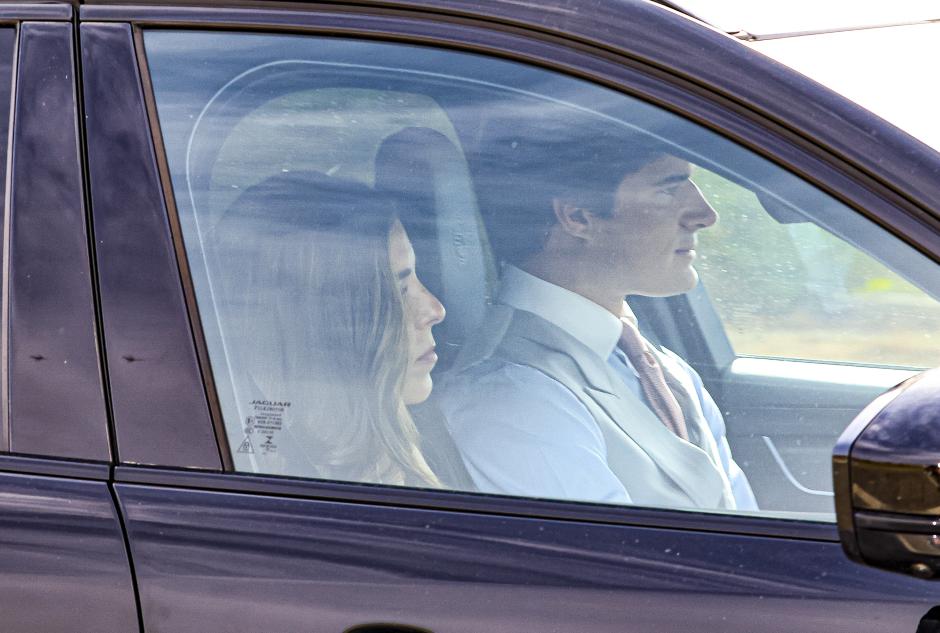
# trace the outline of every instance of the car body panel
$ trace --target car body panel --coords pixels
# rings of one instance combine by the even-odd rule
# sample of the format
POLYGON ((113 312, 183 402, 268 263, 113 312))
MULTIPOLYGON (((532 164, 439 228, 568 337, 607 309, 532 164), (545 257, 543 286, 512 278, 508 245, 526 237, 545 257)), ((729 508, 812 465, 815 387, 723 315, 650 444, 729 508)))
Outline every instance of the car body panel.
POLYGON ((90 186, 103 323, 107 344, 111 401, 119 459, 124 462, 167 465, 219 470, 220 462, 192 337, 156 164, 137 71, 131 32, 127 25, 82 24, 81 37, 90 186))
MULTIPOLYGON (((517 630, 687 630, 693 612, 701 630, 893 631, 911 629, 936 600, 930 586, 865 569, 845 560, 830 525, 732 517, 382 488, 350 484, 192 473, 176 478, 159 469, 119 467, 116 487, 137 574, 145 631, 205 630, 206 620, 225 631, 336 630, 377 621, 438 631, 517 630)), ((440 4, 437 17, 403 10, 427 7, 418 3, 394 3, 402 12, 342 11, 336 7, 296 7, 291 12, 162 7, 82 6, 82 30, 87 102, 95 102, 89 125, 89 148, 111 164, 91 169, 96 221, 113 239, 129 230, 130 209, 146 208, 151 227, 133 239, 162 244, 159 250, 126 249, 124 258, 100 256, 107 337, 146 336, 158 320, 186 354, 186 376, 171 424, 141 415, 155 402, 166 403, 167 379, 129 371, 109 345, 112 374, 120 369, 127 399, 115 416, 118 438, 136 435, 155 443, 144 461, 121 450, 122 462, 194 467, 180 446, 194 429, 202 447, 212 430, 203 395, 192 392, 194 370, 210 378, 193 342, 182 337, 186 288, 177 280, 183 265, 171 256, 173 206, 168 223, 156 179, 162 158, 137 131, 146 125, 147 91, 118 100, 102 94, 117 81, 135 83, 133 23, 141 28, 175 26, 270 28, 378 36, 459 46, 532 61, 642 92, 740 138, 807 174, 926 249, 938 237, 923 228, 932 215, 912 202, 922 196, 917 177, 932 164, 927 161, 901 191, 878 181, 901 163, 915 162, 903 137, 889 138, 885 151, 899 150, 891 164, 844 172, 837 153, 806 142, 811 136, 836 145, 877 130, 876 121, 835 96, 823 117, 824 103, 798 101, 813 85, 769 62, 754 61, 754 72, 777 77, 772 90, 728 82, 727 70, 739 67, 740 43, 677 16, 640 3, 623 3, 626 15, 541 13, 510 2, 440 4), (169 301, 136 294, 137 281, 113 281, 137 270, 160 276, 169 301), (108 301, 127 306, 145 300, 152 325, 142 329, 140 315, 127 312, 120 329, 108 330, 108 301), (146 184, 131 205, 118 196, 120 166, 130 165, 146 184), (688 46, 669 51, 654 35, 662 27, 689 33, 688 46), (516 26, 499 31, 466 18, 472 9, 516 26), (689 53, 707 43, 715 58, 692 61, 689 53), (602 46, 583 53, 574 39, 593 40, 602 46), (630 42, 630 53, 614 54, 617 43, 630 42), (123 155, 116 139, 133 139, 123 155), (575 34, 571 40, 558 39, 565 30, 575 34), (624 28, 615 37, 610 23, 624 28), (530 21, 531 31, 514 28, 530 21)), ((834 414, 862 407, 867 390, 834 414)), ((208 458, 202 467, 218 469, 208 458)))
POLYGON ((3 449, 17 453, 0 455, 0 612, 5 630, 28 632, 77 631, 123 632, 139 629, 136 596, 123 530, 109 486, 110 441, 99 357, 86 225, 72 24, 66 21, 73 15, 69 5, 6 5, 0 8, 0 18, 9 24, 0 31, 0 70, 4 168, 11 171, 3 181, 8 216, 4 244, 4 305, 9 309, 3 320, 3 449), (9 135, 5 128, 7 120, 13 124, 9 135))
MULTIPOLYGON (((421 42, 502 56, 570 73, 649 99, 721 132, 802 175, 936 259, 940 253, 940 156, 867 112, 767 58, 743 53, 741 42, 646 2, 569 2, 550 7, 515 1, 392 1, 343 4, 254 4, 237 7, 80 5, 79 60, 74 60, 71 5, 23 5, 23 15, 46 16, 58 24, 24 27, 24 32, 54 39, 59 53, 22 57, 72 67, 35 87, 55 90, 57 123, 43 130, 35 100, 13 147, 14 210, 32 208, 14 196, 20 182, 38 220, 63 234, 68 249, 46 285, 74 273, 55 306, 80 334, 69 343, 82 346, 79 383, 64 369, 40 381, 29 327, 53 341, 57 326, 49 319, 17 326, 31 314, 27 281, 12 279, 12 402, 35 403, 36 409, 12 409, 13 449, 96 461, 69 461, 11 456, 0 457, 0 535, 4 543, 0 608, 8 629, 26 631, 334 631, 376 623, 442 632, 501 631, 830 631, 894 633, 915 630, 920 617, 939 601, 935 585, 859 566, 844 557, 832 523, 550 501, 231 474, 230 467, 162 152, 157 114, 148 85, 139 29, 150 27, 249 28, 421 42), (40 158, 65 173, 57 189, 34 184, 27 166, 40 158), (80 419, 74 429, 92 429, 78 444, 69 445, 64 411, 80 419), (89 214, 93 260, 82 262, 83 212, 89 214), (83 137, 89 205, 84 212, 79 180, 83 137), (44 158, 38 148, 55 138, 63 153, 44 158), (92 279, 99 296, 97 324, 89 310, 92 279), (82 77, 78 105, 67 97, 75 75, 82 77), (107 395, 113 433, 109 442, 101 396, 107 395), (61 205, 62 213, 42 213, 42 205, 61 205), (53 414, 36 414, 57 401, 53 414), (83 112, 76 137, 75 112, 83 112)), ((729 422, 745 438, 748 407, 773 408, 783 396, 803 406, 824 396, 833 427, 874 392, 863 388, 836 402, 835 392, 729 370, 731 358, 720 358, 699 321, 700 338, 676 343, 716 391, 754 381, 748 398, 734 402, 729 422)), ((36 227, 14 215, 11 274, 24 276, 43 254, 43 243, 14 241, 36 227)), ((16 12, 3 5, 0 20, 16 21, 16 12)), ((777 420, 800 415, 793 404, 777 420)))
POLYGON ((11 2, 0 5, 0 20, 12 23, 26 20, 47 22, 56 21, 71 21, 77 12, 70 4, 57 2, 43 3, 23 3, 11 2))
POLYGON ((85 214, 82 166, 78 128, 72 26, 66 22, 25 22, 19 36, 19 63, 13 136, 9 270, 10 334, 10 388, 11 448, 14 452, 103 461, 110 460, 110 445, 99 355, 85 214))
POLYGON ((138 630, 137 603, 122 529, 107 482, 109 470, 105 464, 78 466, 66 464, 63 469, 72 473, 71 477, 49 477, 35 473, 55 469, 54 465, 38 460, 25 460, 27 464, 18 464, 19 458, 7 457, 0 464, 0 468, 31 470, 35 472, 0 472, 0 539, 3 543, 3 555, 0 559, 0 610, 5 630, 27 633, 86 631, 122 633, 138 630), (77 473, 98 480, 74 478, 77 473))
POLYGON ((343 503, 303 498, 117 484, 139 583, 145 631, 183 633, 208 629, 230 632, 336 631, 371 622, 387 622, 444 632, 506 631, 686 631, 692 618, 697 630, 730 633, 761 631, 823 631, 882 632, 911 630, 935 601, 934 587, 913 579, 903 579, 857 566, 846 560, 838 543, 637 527, 343 503))

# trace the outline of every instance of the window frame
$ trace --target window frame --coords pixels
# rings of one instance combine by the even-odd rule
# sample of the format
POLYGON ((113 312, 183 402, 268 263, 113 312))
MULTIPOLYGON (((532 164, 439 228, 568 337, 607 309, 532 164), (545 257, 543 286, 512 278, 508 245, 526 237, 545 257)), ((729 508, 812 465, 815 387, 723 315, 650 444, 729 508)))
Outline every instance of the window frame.
MULTIPOLYGON (((727 86, 708 86, 709 77, 671 69, 653 35, 657 20, 687 31, 703 28, 659 8, 643 7, 640 21, 625 20, 620 42, 639 42, 634 51, 562 36, 552 26, 536 25, 535 16, 495 16, 504 7, 494 4, 488 17, 501 20, 499 25, 448 12, 446 7, 434 14, 371 8, 345 11, 334 6, 291 10, 189 9, 170 7, 126 7, 82 5, 82 20, 131 22, 154 144, 180 271, 187 270, 179 229, 141 36, 143 28, 214 29, 364 38, 448 48, 500 57, 585 79, 644 100, 711 129, 807 180, 936 260, 940 247, 936 216, 914 202, 918 195, 893 190, 867 174, 866 170, 820 145, 818 138, 796 132, 800 125, 763 112, 727 86)), ((510 515, 547 517, 610 523, 712 530, 720 532, 785 536, 834 541, 838 538, 833 524, 798 520, 703 513, 465 493, 428 491, 346 482, 336 482, 233 473, 222 444, 224 474, 195 473, 165 468, 117 467, 114 479, 120 481, 330 499, 510 515)), ((182 283, 205 387, 210 399, 215 394, 191 279, 183 273, 182 283)), ((217 440, 225 437, 217 402, 210 404, 217 440)), ((766 70, 773 75, 778 69, 768 65, 766 70)), ((835 102, 844 110, 847 102, 835 102)))
POLYGON ((44 4, 15 3, 0 5, 0 28, 9 31, 9 66, 4 74, 3 135, 2 196, 3 200, 2 275, 0 369, 0 449, 4 472, 61 472, 92 465, 98 479, 111 460, 110 429, 104 389, 87 222, 80 111, 77 84, 73 5, 62 3, 44 4), (48 263, 48 244, 56 244, 55 266, 48 263), (44 108, 25 107, 42 100, 44 108), (62 331, 70 332, 70 340, 62 340, 62 331), (55 146, 59 151, 36 151, 55 146))
POLYGON ((111 458, 110 434, 100 357, 100 336, 95 305, 80 125, 81 107, 77 92, 74 26, 65 20, 31 21, 22 22, 15 37, 14 79, 7 180, 4 267, 4 317, 10 320, 3 332, 4 361, 9 372, 4 394, 4 422, 9 422, 10 449, 16 453, 109 462, 111 458), (45 108, 28 107, 38 102, 46 104, 45 108), (40 151, 55 146, 59 152, 40 151), (61 332, 70 333, 64 341, 61 332))

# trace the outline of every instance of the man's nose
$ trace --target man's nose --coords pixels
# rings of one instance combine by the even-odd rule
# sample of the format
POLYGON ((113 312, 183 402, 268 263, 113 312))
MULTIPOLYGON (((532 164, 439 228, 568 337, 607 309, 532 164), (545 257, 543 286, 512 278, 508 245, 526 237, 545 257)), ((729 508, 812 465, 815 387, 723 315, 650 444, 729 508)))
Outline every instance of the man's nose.
POLYGON ((687 191, 687 197, 685 204, 683 218, 683 225, 692 230, 699 230, 710 227, 717 223, 719 217, 717 211, 707 202, 699 188, 693 183, 689 183, 690 187, 687 191))

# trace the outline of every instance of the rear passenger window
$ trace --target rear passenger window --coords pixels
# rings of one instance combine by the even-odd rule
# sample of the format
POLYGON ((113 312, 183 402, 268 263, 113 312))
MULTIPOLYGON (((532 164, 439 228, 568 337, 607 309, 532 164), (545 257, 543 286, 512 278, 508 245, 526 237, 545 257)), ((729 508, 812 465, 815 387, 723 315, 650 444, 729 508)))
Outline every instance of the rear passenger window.
POLYGON ((935 265, 852 210, 757 155, 681 117, 610 89, 522 64, 456 51, 370 41, 281 35, 151 31, 144 38, 183 239, 231 455, 237 471, 321 479, 461 490, 552 499, 832 520, 829 454, 840 431, 869 399, 907 373, 883 366, 917 364, 901 337, 885 336, 876 355, 848 334, 841 353, 810 352, 815 327, 836 338, 852 324, 825 310, 875 313, 886 304, 876 290, 887 282, 916 290, 917 301, 904 302, 904 318, 935 318, 935 265), (687 342, 705 333, 707 344, 733 346, 739 358, 711 364, 686 356, 687 342), (854 362, 847 372, 833 363, 742 365, 752 355, 854 362), (697 308, 681 315, 667 298, 687 294, 697 308), (756 407, 754 385, 769 380, 756 407), (729 232, 719 225, 719 214, 733 218, 729 232), (847 271, 832 271, 832 261, 846 262, 847 271), (788 286, 798 269, 804 285, 788 286))

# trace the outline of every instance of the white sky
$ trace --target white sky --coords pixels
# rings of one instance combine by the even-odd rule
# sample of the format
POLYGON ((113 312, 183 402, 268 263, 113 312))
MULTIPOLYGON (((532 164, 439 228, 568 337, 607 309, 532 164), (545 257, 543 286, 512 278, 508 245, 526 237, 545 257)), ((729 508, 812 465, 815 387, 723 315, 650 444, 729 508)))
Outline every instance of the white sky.
POLYGON ((749 45, 844 95, 940 151, 940 84, 937 68, 940 57, 940 0, 672 0, 694 14, 726 32, 746 31, 758 37, 868 26, 922 22, 910 25, 762 40, 749 45))
POLYGON ((757 35, 916 21, 940 18, 940 0, 673 0, 676 4, 682 6, 692 13, 725 31, 745 30, 757 35))
POLYGON ((784 63, 841 93, 940 151, 940 84, 937 80, 937 64, 940 59, 940 23, 924 24, 761 41, 752 43, 752 47, 784 63))

